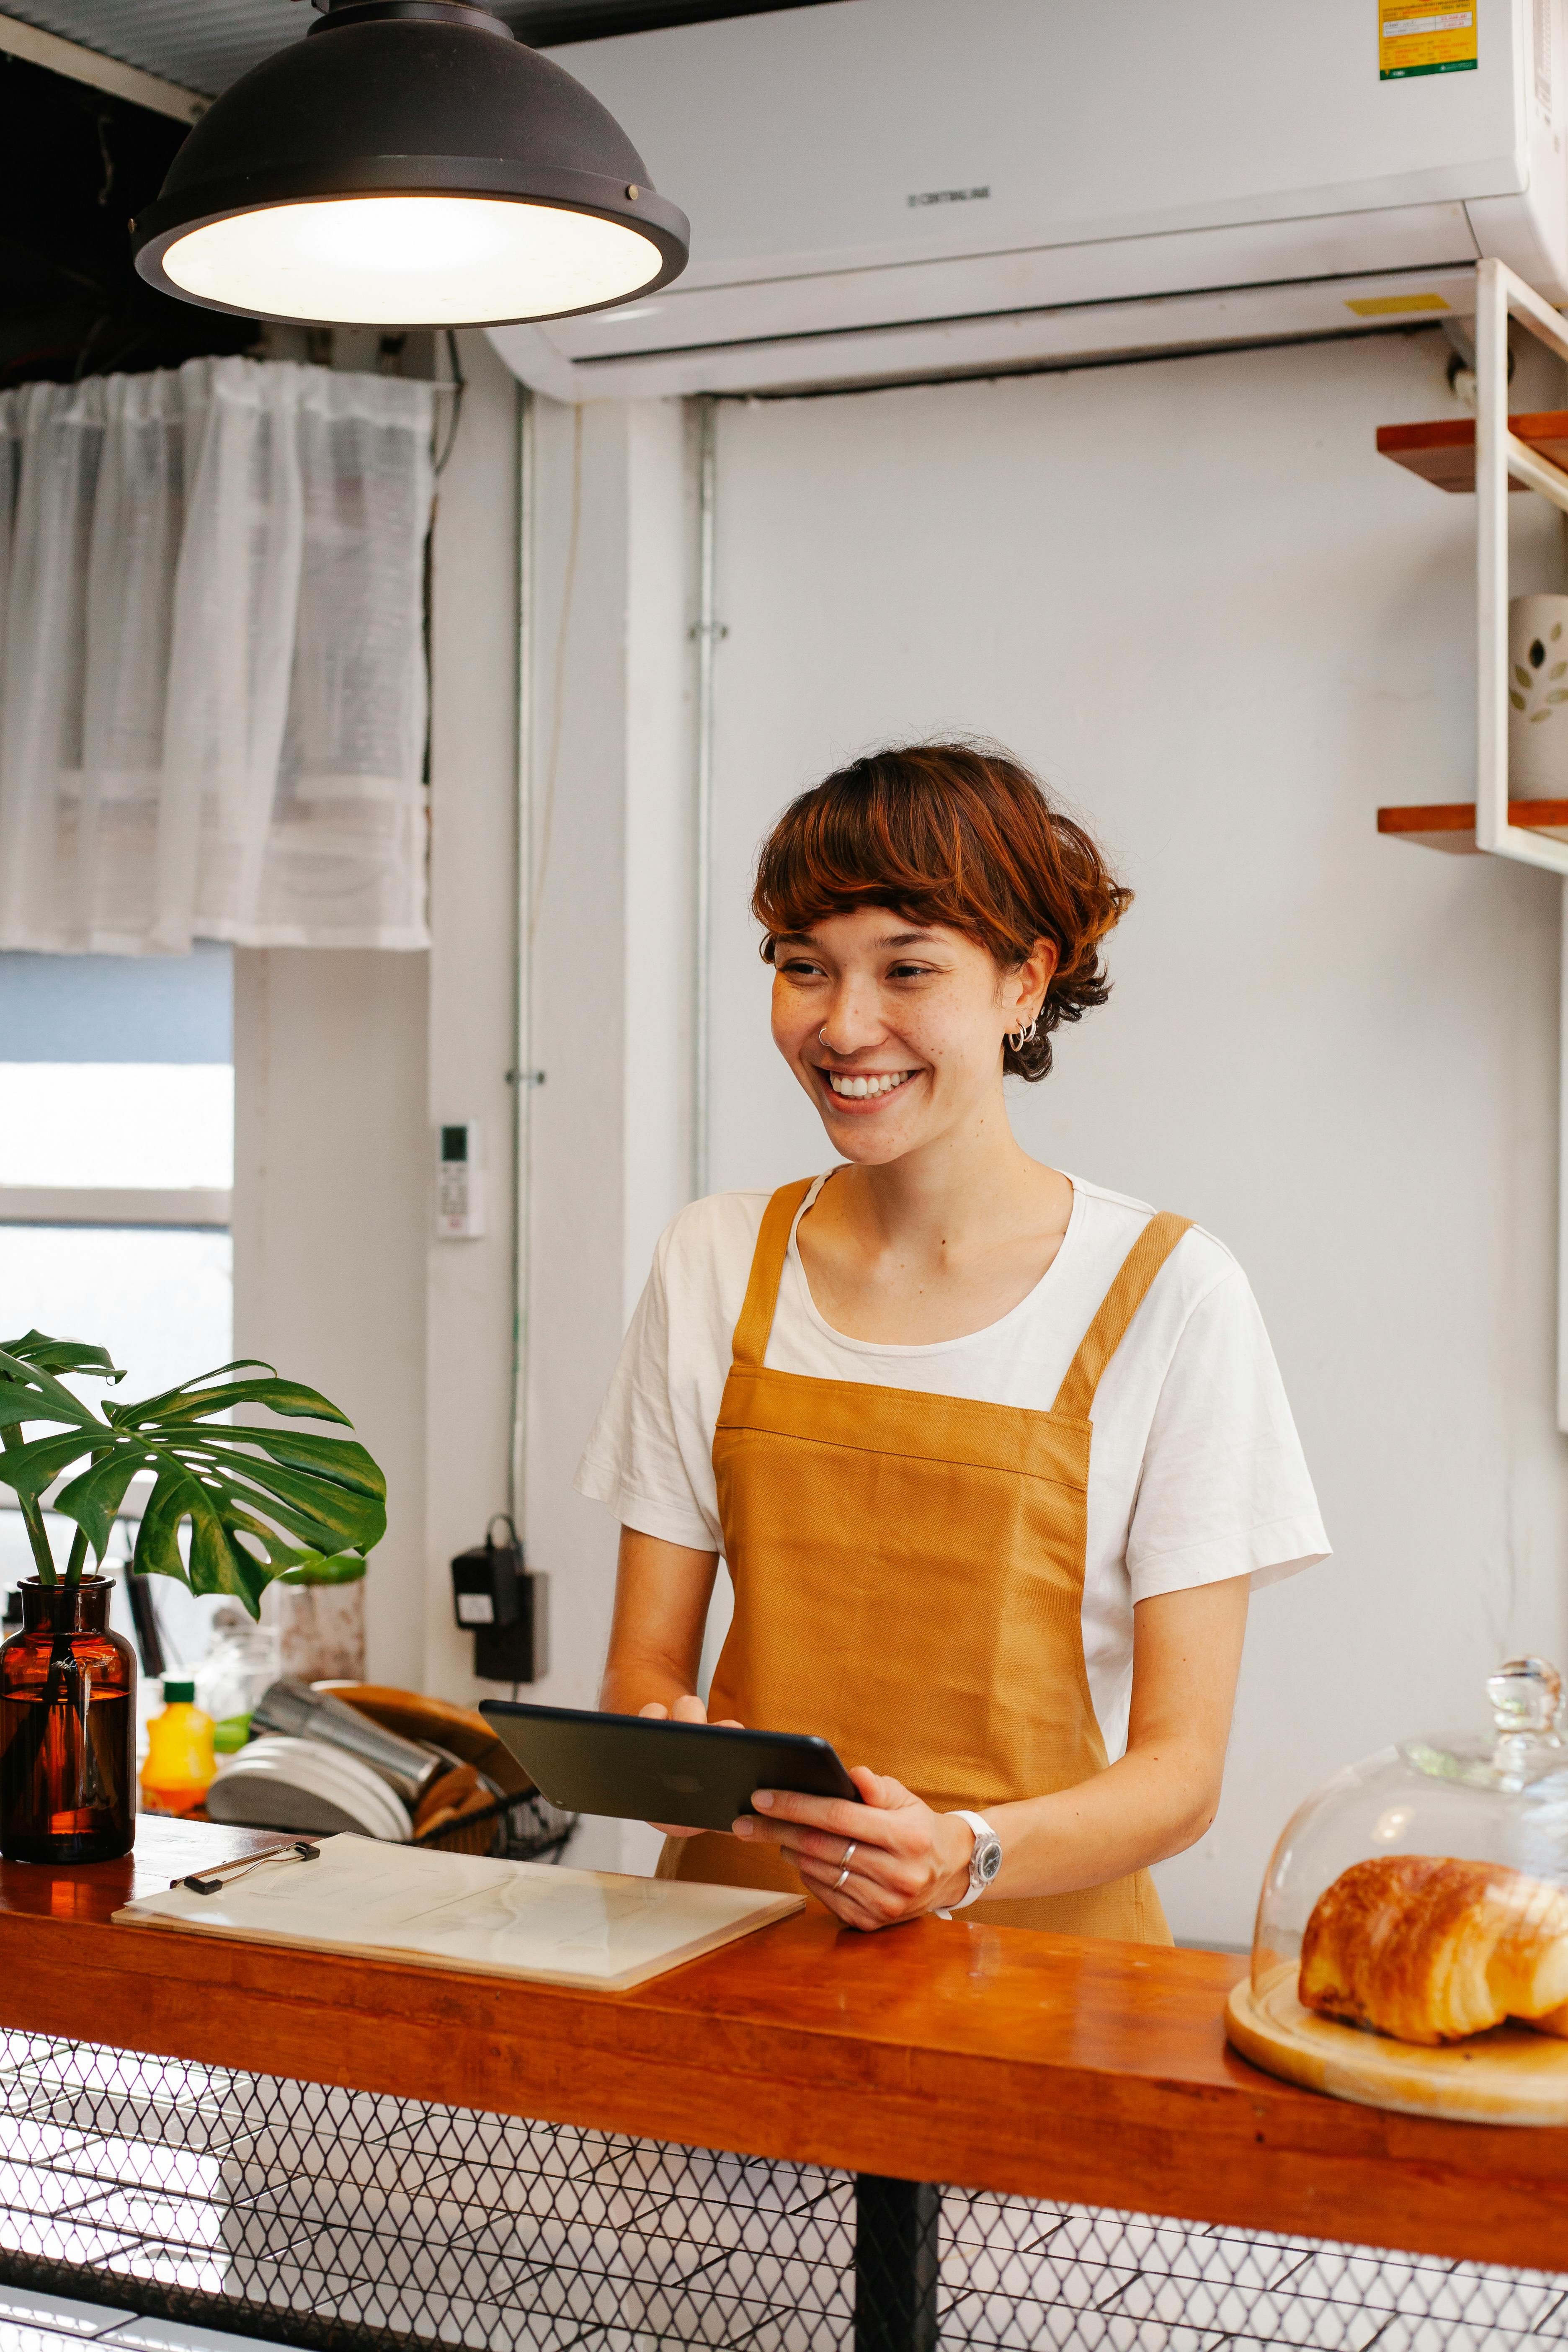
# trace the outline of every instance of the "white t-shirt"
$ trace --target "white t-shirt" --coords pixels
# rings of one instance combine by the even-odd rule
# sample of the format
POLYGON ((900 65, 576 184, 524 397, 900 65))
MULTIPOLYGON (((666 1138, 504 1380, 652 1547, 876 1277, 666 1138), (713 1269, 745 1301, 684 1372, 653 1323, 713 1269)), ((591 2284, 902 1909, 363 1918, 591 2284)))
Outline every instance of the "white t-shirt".
MULTIPOLYGON (((1101 1378, 1093 1408, 1082 1632, 1090 1690, 1110 1756, 1124 1748, 1131 1680, 1132 1609, 1138 1600, 1248 1574, 1256 1589, 1326 1558, 1330 1547, 1270 1344, 1245 1275, 1223 1244, 1194 1226, 1163 1265, 1101 1378)), ((629 1528, 696 1549, 722 1548, 710 1447, 767 1192, 720 1193, 689 1205, 666 1230, 575 1481, 579 1492, 611 1507, 629 1528)), ((1073 1212, 1056 1257, 1039 1282, 1008 1315, 980 1331, 935 1344, 893 1345, 854 1339, 830 1328, 815 1306, 793 1231, 765 1358, 768 1369, 1048 1411, 1079 1345, 1151 1211, 1147 1205, 1073 1178, 1073 1212)))

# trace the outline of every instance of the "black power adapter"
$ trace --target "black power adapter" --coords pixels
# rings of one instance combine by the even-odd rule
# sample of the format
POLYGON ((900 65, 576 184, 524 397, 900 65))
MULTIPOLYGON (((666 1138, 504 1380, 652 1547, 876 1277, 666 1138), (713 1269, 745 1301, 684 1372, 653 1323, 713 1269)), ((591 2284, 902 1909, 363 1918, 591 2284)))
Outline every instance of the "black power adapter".
POLYGON ((474 1672, 479 1679, 511 1685, 537 1682, 547 1673, 547 1577, 525 1570, 522 1548, 510 1517, 499 1515, 491 1520, 484 1543, 458 1554, 451 1561, 455 1612, 458 1628, 474 1633, 474 1672), (506 1537, 498 1541, 493 1532, 498 1524, 506 1527, 506 1537))

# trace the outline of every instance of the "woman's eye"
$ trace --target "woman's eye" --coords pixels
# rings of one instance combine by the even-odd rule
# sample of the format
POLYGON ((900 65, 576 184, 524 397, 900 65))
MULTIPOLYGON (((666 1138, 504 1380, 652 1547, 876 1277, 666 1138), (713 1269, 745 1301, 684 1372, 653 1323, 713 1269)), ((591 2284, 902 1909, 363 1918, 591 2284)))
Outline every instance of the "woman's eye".
POLYGON ((930 976, 931 968, 912 963, 902 963, 890 968, 889 977, 895 979, 912 979, 930 976))
POLYGON ((821 967, 804 960, 791 960, 779 968, 788 976, 799 979, 808 979, 821 976, 821 967))

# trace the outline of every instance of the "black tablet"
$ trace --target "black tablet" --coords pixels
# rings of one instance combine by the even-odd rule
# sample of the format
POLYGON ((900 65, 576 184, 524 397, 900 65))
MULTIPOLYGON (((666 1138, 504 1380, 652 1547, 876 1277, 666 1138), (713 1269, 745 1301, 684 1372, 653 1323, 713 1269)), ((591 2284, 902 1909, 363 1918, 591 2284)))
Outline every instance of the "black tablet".
POLYGON ((859 1792, 834 1749, 823 1738, 584 1711, 489 1699, 479 1708, 548 1801, 563 1811, 650 1821, 728 1832, 736 1817, 753 1811, 752 1793, 762 1788, 862 1802, 859 1792))

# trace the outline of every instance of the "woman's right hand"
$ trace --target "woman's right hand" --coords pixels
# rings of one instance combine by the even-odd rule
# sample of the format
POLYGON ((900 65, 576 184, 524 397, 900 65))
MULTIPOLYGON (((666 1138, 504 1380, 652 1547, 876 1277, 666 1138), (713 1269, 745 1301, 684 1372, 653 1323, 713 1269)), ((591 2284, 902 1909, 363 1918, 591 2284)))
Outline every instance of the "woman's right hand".
MULTIPOLYGON (((638 1709, 639 1716, 647 1718, 703 1724, 709 1720, 704 1702, 694 1694, 678 1697, 671 1708, 658 1702, 650 1702, 638 1709)), ((688 1838, 705 1833, 700 1829, 655 1822, 651 1826, 670 1837, 688 1838)), ((735 1718, 725 1718, 723 1727, 742 1727, 735 1718)))

